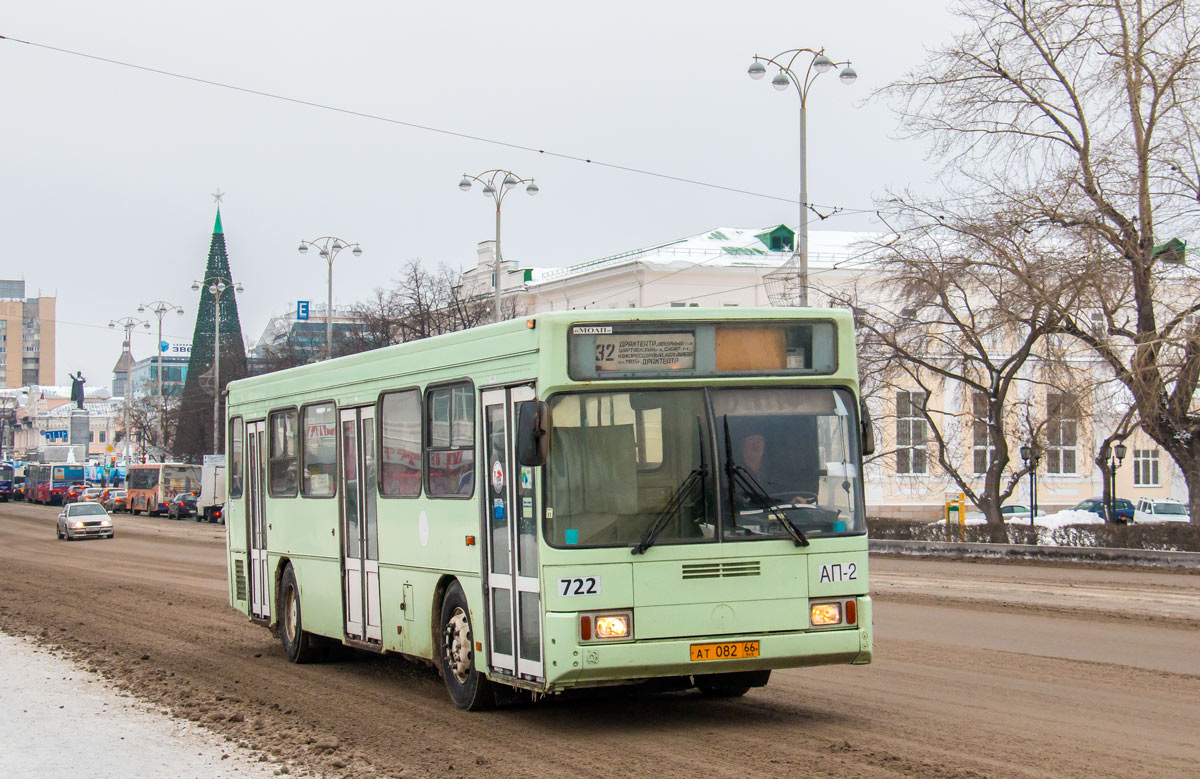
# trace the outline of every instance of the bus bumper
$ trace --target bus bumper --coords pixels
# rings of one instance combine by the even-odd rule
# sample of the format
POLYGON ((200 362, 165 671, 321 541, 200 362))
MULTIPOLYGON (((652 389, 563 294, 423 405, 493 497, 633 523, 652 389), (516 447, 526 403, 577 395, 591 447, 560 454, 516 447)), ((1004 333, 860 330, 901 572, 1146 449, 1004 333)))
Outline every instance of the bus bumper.
POLYGON ((871 662, 873 650, 871 599, 865 596, 859 596, 859 627, 825 630, 709 636, 610 643, 597 642, 581 643, 578 639, 578 616, 573 613, 551 613, 546 615, 545 630, 546 686, 551 691, 668 676, 677 676, 841 664, 866 664, 871 662), (692 662, 689 647, 696 643, 741 642, 759 641, 760 653, 757 658, 692 662))

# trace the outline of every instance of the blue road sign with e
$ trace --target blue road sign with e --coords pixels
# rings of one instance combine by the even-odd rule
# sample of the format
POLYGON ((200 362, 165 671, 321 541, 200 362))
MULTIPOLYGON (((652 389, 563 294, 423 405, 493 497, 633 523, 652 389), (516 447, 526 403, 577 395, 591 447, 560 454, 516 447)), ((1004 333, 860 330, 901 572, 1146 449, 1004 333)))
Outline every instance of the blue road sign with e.
POLYGON ((309 318, 309 313, 310 301, 298 301, 297 306, 297 313, 296 318, 300 321, 307 321, 309 318))

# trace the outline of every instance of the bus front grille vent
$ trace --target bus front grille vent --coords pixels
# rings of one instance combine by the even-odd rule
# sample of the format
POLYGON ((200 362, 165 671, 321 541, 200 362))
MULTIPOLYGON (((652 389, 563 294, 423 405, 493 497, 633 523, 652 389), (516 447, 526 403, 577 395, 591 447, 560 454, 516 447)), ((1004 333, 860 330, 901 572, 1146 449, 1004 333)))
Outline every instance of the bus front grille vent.
POLYGON ((682 567, 682 576, 683 580, 710 578, 757 576, 761 574, 761 566, 759 561, 729 561, 725 562, 685 564, 682 567))
POLYGON ((244 568, 244 561, 238 558, 235 562, 235 599, 243 601, 247 599, 247 586, 244 568))

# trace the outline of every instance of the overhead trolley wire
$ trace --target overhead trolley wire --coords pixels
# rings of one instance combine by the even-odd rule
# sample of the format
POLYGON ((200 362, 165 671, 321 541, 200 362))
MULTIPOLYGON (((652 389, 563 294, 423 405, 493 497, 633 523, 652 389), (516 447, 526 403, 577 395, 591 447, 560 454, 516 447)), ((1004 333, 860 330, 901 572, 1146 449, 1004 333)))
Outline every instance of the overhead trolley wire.
MULTIPOLYGON (((798 205, 799 199, 778 196, 605 161, 472 134, 284 95, 129 62, 8 36, 0 35, 0 41, 8 41, 89 60, 257 96, 265 98, 448 136, 610 169, 723 191, 798 205)), ((873 213, 874 208, 854 208, 808 203, 807 207, 813 210, 828 210, 833 213, 826 215, 818 214, 822 219, 839 214, 873 213)))

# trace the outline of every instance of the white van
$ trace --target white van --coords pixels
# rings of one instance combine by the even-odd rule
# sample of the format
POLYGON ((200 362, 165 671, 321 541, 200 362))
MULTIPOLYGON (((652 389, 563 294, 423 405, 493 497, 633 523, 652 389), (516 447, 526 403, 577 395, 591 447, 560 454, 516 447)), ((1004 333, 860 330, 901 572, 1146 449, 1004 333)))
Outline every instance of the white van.
POLYGON ((1189 507, 1185 504, 1171 499, 1158 499, 1140 498, 1136 505, 1133 519, 1135 523, 1178 522, 1190 522, 1189 507))

